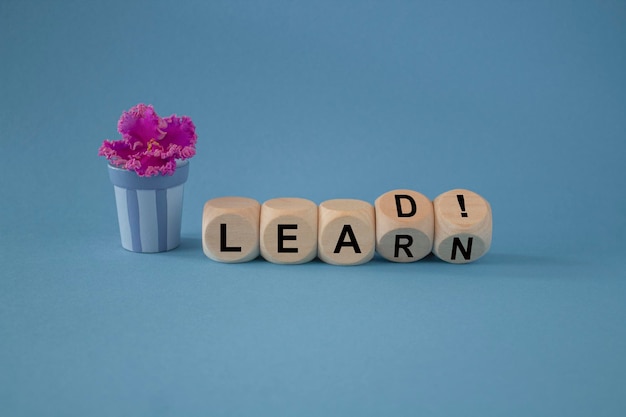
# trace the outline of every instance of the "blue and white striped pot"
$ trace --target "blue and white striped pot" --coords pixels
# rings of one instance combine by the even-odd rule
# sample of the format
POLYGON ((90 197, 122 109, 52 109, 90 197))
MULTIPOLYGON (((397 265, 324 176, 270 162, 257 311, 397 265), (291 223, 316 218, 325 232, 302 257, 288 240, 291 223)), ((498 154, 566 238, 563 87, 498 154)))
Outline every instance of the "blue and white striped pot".
POLYGON ((109 176, 114 186, 122 248, 135 252, 151 253, 167 251, 176 248, 180 243, 184 181, 188 178, 189 164, 187 160, 178 163, 177 169, 172 176, 161 175, 149 177, 140 177, 135 172, 109 165, 109 176))

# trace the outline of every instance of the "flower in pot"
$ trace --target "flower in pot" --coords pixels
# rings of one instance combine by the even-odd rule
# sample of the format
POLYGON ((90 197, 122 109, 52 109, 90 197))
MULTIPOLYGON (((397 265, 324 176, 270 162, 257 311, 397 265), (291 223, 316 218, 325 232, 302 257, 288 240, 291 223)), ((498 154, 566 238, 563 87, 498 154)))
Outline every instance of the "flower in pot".
POLYGON ((183 187, 188 175, 189 164, 187 160, 195 154, 196 135, 195 126, 189 117, 172 115, 164 118, 159 117, 151 105, 139 104, 122 114, 118 122, 118 131, 123 137, 118 140, 105 140, 99 149, 98 154, 107 158, 109 162, 109 176, 114 186, 122 245, 125 249, 136 252, 161 252, 176 248, 180 243, 180 234, 182 213, 183 187))

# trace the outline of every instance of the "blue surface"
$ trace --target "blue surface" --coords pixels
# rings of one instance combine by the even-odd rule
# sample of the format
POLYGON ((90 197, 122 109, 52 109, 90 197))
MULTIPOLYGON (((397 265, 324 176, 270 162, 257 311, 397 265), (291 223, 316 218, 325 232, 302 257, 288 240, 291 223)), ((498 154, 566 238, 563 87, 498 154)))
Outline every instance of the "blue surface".
POLYGON ((626 7, 623 2, 236 2, 56 2, 4 0, 0 5, 0 142, 3 154, 0 211, 0 416, 378 415, 621 416, 626 414, 626 270, 623 259, 626 231, 626 7), (370 200, 391 189, 410 188, 432 197, 455 187, 472 189, 490 200, 495 218, 492 250, 475 264, 450 265, 431 258, 412 264, 392 264, 379 259, 355 268, 314 263, 282 267, 261 260, 239 265, 218 264, 203 256, 200 239, 201 211, 206 199, 236 194, 261 200, 295 195, 317 201, 340 197, 370 200), (122 111, 140 102, 153 104, 160 115, 190 115, 200 137, 186 187, 182 247, 172 252, 153 255, 131 254, 120 247, 113 192, 104 159, 96 155, 103 138, 117 138, 116 123, 122 111))

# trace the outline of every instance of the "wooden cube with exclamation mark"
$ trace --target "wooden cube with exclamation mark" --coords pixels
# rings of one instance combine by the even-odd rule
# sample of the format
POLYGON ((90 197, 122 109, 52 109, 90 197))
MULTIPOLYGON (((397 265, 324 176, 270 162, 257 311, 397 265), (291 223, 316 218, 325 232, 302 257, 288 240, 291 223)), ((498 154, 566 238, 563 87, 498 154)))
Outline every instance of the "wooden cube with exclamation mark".
POLYGON ((317 240, 318 214, 317 205, 312 201, 300 198, 277 198, 266 201, 261 207, 260 230, 260 249, 262 257, 271 262, 281 264, 298 264, 308 262, 314 259, 317 254, 317 240))
POLYGON ((246 262, 256 258, 259 254, 259 238, 260 204, 256 200, 242 197, 222 197, 207 201, 204 206, 202 224, 202 234, 203 250, 206 256, 216 261, 229 263, 246 262))
POLYGON ((433 202, 435 221, 435 231, 433 253, 442 260, 452 263, 466 263, 475 261, 484 255, 490 248, 492 236, 492 214, 490 205, 483 197, 471 191, 463 189, 455 189, 439 195, 433 202))
POLYGON ((318 225, 318 257, 324 262, 336 265, 356 265, 368 262, 373 258, 375 250, 375 214, 374 207, 369 203, 364 201, 351 199, 336 199, 322 202, 318 209, 319 216, 318 225))
POLYGON ((412 262, 422 259, 431 252, 433 243, 434 229, 434 218, 432 202, 422 194, 411 190, 393 190, 382 195, 375 201, 376 219, 376 251, 385 259, 395 262, 412 262))

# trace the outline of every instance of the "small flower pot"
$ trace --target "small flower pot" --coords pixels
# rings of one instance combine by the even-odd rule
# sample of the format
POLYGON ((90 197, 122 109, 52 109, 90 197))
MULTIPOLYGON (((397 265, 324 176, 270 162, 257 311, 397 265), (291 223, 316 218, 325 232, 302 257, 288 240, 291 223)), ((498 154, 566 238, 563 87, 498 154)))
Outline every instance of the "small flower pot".
POLYGON ((177 167, 173 175, 160 175, 148 177, 142 177, 133 171, 108 165, 109 177, 114 186, 122 247, 133 252, 151 253, 168 251, 177 247, 180 243, 183 196, 183 188, 188 176, 189 166, 188 161, 178 162, 177 167))

